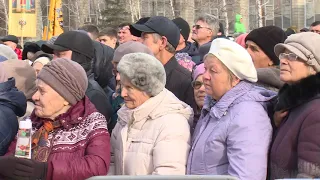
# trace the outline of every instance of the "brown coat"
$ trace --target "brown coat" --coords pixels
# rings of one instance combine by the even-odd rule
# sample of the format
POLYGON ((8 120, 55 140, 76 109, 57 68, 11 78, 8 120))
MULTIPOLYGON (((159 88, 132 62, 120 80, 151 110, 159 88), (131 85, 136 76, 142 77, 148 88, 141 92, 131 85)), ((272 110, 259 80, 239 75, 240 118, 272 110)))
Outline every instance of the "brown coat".
POLYGON ((316 74, 308 77, 295 84, 291 85, 286 84, 279 92, 278 103, 276 106, 276 110, 288 110, 289 113, 276 132, 276 136, 271 149, 270 163, 271 173, 270 179, 291 178, 311 178, 320 177, 320 108, 320 74, 316 74))

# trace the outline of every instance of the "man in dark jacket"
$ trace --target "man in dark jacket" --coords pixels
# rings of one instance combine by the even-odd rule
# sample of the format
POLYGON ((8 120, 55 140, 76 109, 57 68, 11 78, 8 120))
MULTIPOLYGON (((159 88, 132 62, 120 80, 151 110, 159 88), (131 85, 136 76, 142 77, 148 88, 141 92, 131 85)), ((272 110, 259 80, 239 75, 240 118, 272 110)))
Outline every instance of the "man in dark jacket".
POLYGON ((17 116, 22 116, 25 114, 27 105, 25 95, 15 87, 15 79, 13 78, 7 79, 3 68, 1 64, 0 67, 0 104, 0 156, 2 156, 6 153, 9 146, 16 136, 18 129, 18 123, 17 116))
POLYGON ((99 112, 105 116, 107 120, 109 120, 112 112, 112 108, 110 103, 109 98, 101 87, 97 82, 94 77, 92 70, 92 63, 95 53, 93 42, 87 34, 80 32, 74 31, 70 31, 61 34, 52 45, 50 44, 45 44, 41 47, 43 51, 50 54, 54 54, 53 60, 59 58, 63 58, 70 59, 80 64, 84 69, 87 73, 88 79, 88 86, 86 94, 90 100, 95 106, 99 112))
POLYGON ((159 16, 154 16, 149 19, 146 23, 142 24, 135 24, 131 26, 142 33, 143 44, 144 44, 153 52, 155 56, 164 66, 166 73, 167 77, 166 88, 172 92, 178 98, 191 106, 191 107, 196 108, 193 91, 191 84, 192 79, 191 76, 191 72, 179 65, 174 55, 179 42, 180 32, 178 28, 172 21, 165 17, 159 16))
POLYGON ((199 52, 197 47, 192 43, 188 41, 190 33, 190 27, 188 23, 184 19, 179 17, 180 18, 173 19, 172 21, 177 25, 180 30, 180 38, 179 43, 176 49, 176 59, 178 55, 182 53, 186 53, 191 57, 193 62, 195 62, 195 64, 198 64, 200 61, 199 52))

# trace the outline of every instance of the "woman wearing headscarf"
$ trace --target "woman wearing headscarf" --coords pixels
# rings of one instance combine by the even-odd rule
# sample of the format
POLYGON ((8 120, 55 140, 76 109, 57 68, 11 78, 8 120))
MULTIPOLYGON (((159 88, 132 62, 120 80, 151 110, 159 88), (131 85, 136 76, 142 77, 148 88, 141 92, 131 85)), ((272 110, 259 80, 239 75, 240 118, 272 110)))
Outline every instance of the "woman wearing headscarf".
POLYGON ((266 109, 269 100, 276 96, 273 92, 253 85, 257 80, 257 73, 250 55, 245 49, 235 42, 225 39, 220 38, 213 41, 208 54, 204 57, 204 65, 205 71, 203 75, 203 80, 207 96, 198 122, 193 135, 191 151, 188 159, 187 174, 196 175, 230 175, 242 180, 247 180, 251 179, 260 180, 265 180, 267 173, 267 156, 272 133, 272 127, 266 109))
POLYGON ((117 69, 120 74, 120 81, 122 89, 121 96, 124 98, 125 104, 118 112, 118 122, 113 130, 111 140, 112 148, 114 155, 114 170, 109 174, 124 175, 184 175, 186 171, 186 167, 187 159, 190 148, 190 128, 188 122, 192 122, 193 116, 193 111, 191 107, 181 101, 165 88, 166 80, 166 74, 163 65, 153 56, 143 53, 132 53, 124 55, 117 66, 117 69))
MULTIPOLYGON (((0 174, 8 179, 45 179, 60 180, 64 179, 77 180, 82 180, 93 176, 106 175, 109 167, 110 151, 109 134, 107 128, 107 123, 105 117, 97 111, 95 107, 85 95, 88 84, 86 73, 82 67, 76 62, 66 59, 57 59, 44 66, 38 76, 37 85, 38 90, 32 97, 35 103, 35 109, 30 117, 33 123, 34 132, 32 136, 32 151, 31 155, 32 159, 17 158, 13 156, 0 157, 0 174)), ((16 148, 14 142, 11 147, 16 148)))
POLYGON ((49 63, 50 61, 51 60, 47 57, 40 57, 36 59, 32 64, 32 66, 36 73, 36 75, 38 75, 40 71, 44 66, 45 65, 49 63))
POLYGON ((13 141, 17 133, 18 129, 18 123, 17 116, 24 116, 26 109, 26 99, 23 93, 19 91, 15 86, 15 78, 9 78, 8 80, 8 75, 5 68, 3 66, 0 62, 0 156, 2 156, 6 153, 11 141, 13 141))
POLYGON ((195 113, 194 111, 194 116, 193 127, 192 129, 193 131, 201 114, 201 110, 202 110, 204 104, 204 100, 206 95, 205 92, 205 88, 203 82, 203 75, 205 71, 204 64, 202 63, 195 67, 192 73, 192 79, 193 77, 192 86, 194 90, 194 95, 197 106, 197 109, 195 113))
POLYGON ((271 150, 271 157, 270 161, 271 173, 271 179, 294 178, 320 178, 320 135, 319 131, 320 125, 320 73, 320 35, 310 32, 292 34, 283 44, 276 45, 275 52, 280 60, 280 79, 286 83, 280 90, 278 94, 278 102, 275 108, 276 111, 285 112, 287 114, 279 125, 275 137, 271 150))

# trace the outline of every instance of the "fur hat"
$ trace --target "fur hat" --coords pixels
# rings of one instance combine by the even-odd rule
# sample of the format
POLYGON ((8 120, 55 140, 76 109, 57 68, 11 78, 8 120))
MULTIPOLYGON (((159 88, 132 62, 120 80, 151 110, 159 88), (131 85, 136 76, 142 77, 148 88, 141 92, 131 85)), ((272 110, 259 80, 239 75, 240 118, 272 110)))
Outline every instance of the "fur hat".
POLYGON ((159 94, 165 87, 166 81, 166 73, 164 68, 162 64, 155 57, 145 53, 131 53, 123 56, 117 67, 121 77, 125 77, 137 88, 151 96, 155 96, 159 94))

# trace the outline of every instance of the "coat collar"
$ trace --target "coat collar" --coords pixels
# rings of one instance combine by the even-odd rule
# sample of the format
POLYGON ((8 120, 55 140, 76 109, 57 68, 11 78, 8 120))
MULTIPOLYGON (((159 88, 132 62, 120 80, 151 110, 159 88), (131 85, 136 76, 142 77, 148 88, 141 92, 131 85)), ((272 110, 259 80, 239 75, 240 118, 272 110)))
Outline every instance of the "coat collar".
POLYGON ((314 99, 320 98, 320 73, 315 74, 317 75, 312 75, 303 79, 298 82, 294 84, 288 85, 290 84, 285 84, 280 90, 278 96, 278 101, 275 108, 276 111, 283 110, 288 110, 310 101, 314 99))
POLYGON ((251 83, 245 81, 241 81, 239 84, 230 90, 225 94, 224 94, 222 98, 218 101, 213 100, 210 96, 207 96, 205 102, 203 109, 208 112, 210 111, 210 116, 215 117, 219 119, 223 116, 226 115, 228 109, 237 99, 245 94, 251 89, 255 86, 251 83))
POLYGON ((164 66, 167 78, 168 78, 168 77, 174 69, 177 69, 175 68, 179 65, 174 55, 164 66))

